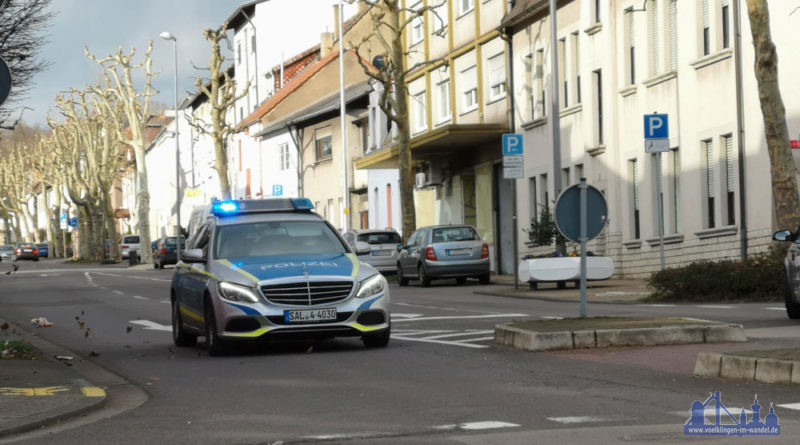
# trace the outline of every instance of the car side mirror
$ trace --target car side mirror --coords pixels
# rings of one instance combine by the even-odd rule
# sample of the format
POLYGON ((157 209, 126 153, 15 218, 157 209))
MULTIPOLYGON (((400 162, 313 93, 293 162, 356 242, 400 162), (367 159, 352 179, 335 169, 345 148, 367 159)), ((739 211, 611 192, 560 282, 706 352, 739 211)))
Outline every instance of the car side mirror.
POLYGON ((776 241, 794 241, 798 238, 789 230, 780 230, 782 231, 778 231, 773 234, 772 239, 776 241))
POLYGON ((186 263, 204 263, 206 259, 205 258, 202 249, 189 249, 181 252, 181 260, 186 263))
POLYGON ((355 246, 356 254, 361 255, 367 254, 371 252, 371 248, 369 244, 365 242, 361 241, 356 241, 355 246))

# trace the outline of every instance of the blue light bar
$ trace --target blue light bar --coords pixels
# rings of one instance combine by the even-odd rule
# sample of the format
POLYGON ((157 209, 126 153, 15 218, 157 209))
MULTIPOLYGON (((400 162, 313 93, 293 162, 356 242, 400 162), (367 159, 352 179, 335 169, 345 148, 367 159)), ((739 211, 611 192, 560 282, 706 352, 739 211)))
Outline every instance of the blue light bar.
POLYGON ((219 201, 212 205, 212 213, 219 215, 226 215, 235 214, 239 209, 239 204, 235 201, 219 201))
POLYGON ((296 211, 297 210, 309 210, 309 211, 314 209, 314 205, 309 198, 293 198, 292 203, 296 211))

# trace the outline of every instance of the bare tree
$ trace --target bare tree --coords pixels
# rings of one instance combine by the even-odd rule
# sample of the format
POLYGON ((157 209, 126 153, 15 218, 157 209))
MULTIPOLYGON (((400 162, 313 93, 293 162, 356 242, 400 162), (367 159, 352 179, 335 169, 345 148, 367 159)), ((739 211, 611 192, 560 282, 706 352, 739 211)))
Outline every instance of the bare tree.
POLYGON ((223 68, 224 58, 221 51, 220 43, 227 38, 227 22, 216 29, 206 28, 203 33, 203 37, 211 43, 212 49, 208 67, 202 68, 194 67, 199 70, 208 71, 208 79, 197 77, 195 84, 208 99, 210 111, 210 122, 205 121, 197 115, 189 122, 196 131, 210 136, 214 142, 215 152, 215 160, 214 167, 219 179, 222 199, 230 199, 232 195, 228 172, 227 140, 234 130, 227 119, 228 112, 237 100, 245 96, 249 88, 249 82, 242 88, 242 92, 237 95, 235 82, 226 69, 223 68))
POLYGON ((797 230, 800 226, 800 200, 796 177, 798 172, 791 153, 785 115, 785 110, 778 84, 777 57, 775 46, 771 38, 767 0, 747 0, 750 24, 755 52, 755 61, 754 68, 757 81, 768 151, 771 163, 772 187, 772 196, 779 227, 797 230))
POLYGON ((141 63, 134 63, 135 48, 131 48, 130 52, 126 54, 119 48, 112 54, 102 59, 97 58, 89 53, 88 48, 84 47, 85 55, 102 67, 107 90, 119 104, 126 127, 116 125, 115 130, 119 139, 133 148, 136 165, 137 206, 138 228, 141 244, 145 248, 141 249, 142 261, 148 263, 152 261, 152 253, 148 247, 151 243, 149 214, 150 210, 150 196, 148 186, 145 153, 147 143, 145 130, 149 121, 154 117, 150 109, 151 97, 158 92, 152 86, 153 76, 151 54, 153 46, 150 40, 141 63), (134 72, 140 72, 143 77, 143 86, 138 90, 133 78, 134 72))
POLYGON ((373 32, 364 36, 354 47, 358 61, 367 75, 383 87, 379 101, 379 107, 396 128, 399 163, 399 182, 401 199, 402 231, 406 238, 416 230, 416 219, 413 190, 414 182, 414 173, 411 157, 408 95, 406 78, 409 73, 424 66, 442 62, 442 59, 424 60, 409 68, 405 67, 409 53, 403 50, 404 30, 417 20, 421 20, 424 14, 429 11, 436 19, 441 20, 435 10, 445 2, 412 8, 403 8, 400 0, 359 0, 369 5, 369 12, 373 25, 373 32), (381 62, 376 66, 369 64, 362 56, 362 46, 378 42, 378 57, 381 62))
POLYGON ((52 0, 5 0, 0 7, 0 55, 7 63, 12 73, 13 79, 13 86, 8 100, 0 108, 0 122, 7 122, 14 109, 15 104, 26 96, 33 84, 33 77, 47 67, 47 63, 42 59, 38 57, 38 53, 47 42, 44 33, 50 20, 54 15, 49 7, 52 0))

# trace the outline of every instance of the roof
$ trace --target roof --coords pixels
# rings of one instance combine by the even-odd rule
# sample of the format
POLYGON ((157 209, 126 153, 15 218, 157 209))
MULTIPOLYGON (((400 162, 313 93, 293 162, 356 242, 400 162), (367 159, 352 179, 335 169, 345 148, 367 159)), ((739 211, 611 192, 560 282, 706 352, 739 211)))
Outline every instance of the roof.
MULTIPOLYGON (((516 0, 515 4, 509 12, 505 14, 501 20, 499 28, 514 28, 523 24, 536 16, 540 15, 545 16, 549 15, 549 0, 516 0)), ((557 0, 557 8, 572 2, 574 0, 557 0)))
MULTIPOLYGON (((293 125, 319 116, 332 111, 338 111, 340 106, 340 95, 338 91, 278 121, 272 123, 261 131, 253 135, 253 137, 259 137, 279 130, 284 128, 288 125, 293 125)), ((373 90, 369 82, 363 82, 345 88, 345 103, 348 103, 367 95, 373 90)))
POLYGON ((227 24, 226 30, 235 29, 239 27, 244 23, 248 21, 248 17, 254 17, 255 5, 269 0, 255 0, 244 4, 237 8, 228 18, 226 22, 227 24))
POLYGON ((312 47, 286 60, 281 64, 275 65, 271 70, 273 73, 279 71, 282 65, 285 67, 293 64, 315 53, 319 52, 321 48, 321 44, 317 44, 312 47))

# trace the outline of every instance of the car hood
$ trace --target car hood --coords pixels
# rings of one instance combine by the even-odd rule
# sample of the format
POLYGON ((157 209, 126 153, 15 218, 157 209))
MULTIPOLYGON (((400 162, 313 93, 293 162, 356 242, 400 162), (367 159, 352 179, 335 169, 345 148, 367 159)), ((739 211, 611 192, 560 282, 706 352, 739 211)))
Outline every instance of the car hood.
POLYGON ((290 277, 301 277, 306 275, 310 277, 319 276, 357 277, 370 271, 364 269, 369 267, 361 264, 354 254, 346 253, 334 253, 332 254, 313 254, 281 255, 250 257, 236 257, 215 261, 221 275, 231 277, 230 272, 236 272, 240 277, 245 276, 253 282, 290 277))

